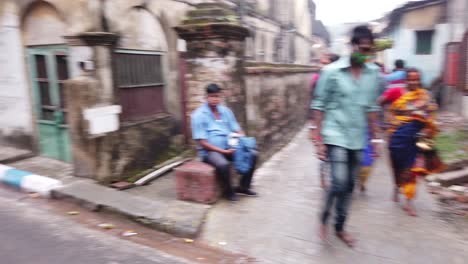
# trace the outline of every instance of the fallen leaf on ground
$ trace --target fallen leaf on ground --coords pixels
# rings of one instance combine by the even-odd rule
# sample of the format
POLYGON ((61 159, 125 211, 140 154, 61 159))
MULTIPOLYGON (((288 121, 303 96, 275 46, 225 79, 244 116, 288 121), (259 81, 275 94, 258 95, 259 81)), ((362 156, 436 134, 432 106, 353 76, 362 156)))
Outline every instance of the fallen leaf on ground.
POLYGON ((192 239, 184 239, 184 242, 188 243, 192 243, 195 241, 192 239))
POLYGON ((30 193, 29 196, 31 198, 39 198, 40 196, 40 194, 38 193, 30 193))
POLYGON ((124 232, 123 231, 122 236, 127 237, 129 237, 137 235, 139 233, 134 232, 136 231, 130 230, 128 230, 124 232))
POLYGON ((77 215, 81 214, 77 211, 70 211, 66 213, 69 215, 77 215))
POLYGON ((113 229, 115 226, 113 224, 107 223, 101 223, 103 224, 99 224, 98 227, 105 229, 113 229))

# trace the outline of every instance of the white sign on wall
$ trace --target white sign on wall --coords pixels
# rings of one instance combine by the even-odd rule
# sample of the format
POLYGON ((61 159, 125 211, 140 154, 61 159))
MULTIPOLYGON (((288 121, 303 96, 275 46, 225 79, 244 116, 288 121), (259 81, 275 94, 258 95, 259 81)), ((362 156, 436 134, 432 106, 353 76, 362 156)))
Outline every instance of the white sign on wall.
POLYGON ((98 135, 111 132, 117 131, 119 128, 119 115, 122 109, 120 105, 110 105, 108 106, 96 107, 83 110, 83 114, 86 121, 87 119, 89 126, 89 134, 94 135, 98 135))

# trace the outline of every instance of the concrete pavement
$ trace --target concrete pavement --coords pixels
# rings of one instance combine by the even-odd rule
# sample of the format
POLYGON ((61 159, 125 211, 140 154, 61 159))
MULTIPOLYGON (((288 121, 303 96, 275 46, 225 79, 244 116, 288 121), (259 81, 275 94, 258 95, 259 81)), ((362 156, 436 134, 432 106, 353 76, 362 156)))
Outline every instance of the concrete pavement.
POLYGON ((31 151, 27 150, 10 147, 0 145, 0 163, 3 164, 11 163, 20 160, 31 157, 34 155, 31 151))
POLYGON ((3 241, 0 245, 0 263, 23 264, 126 264, 170 264, 192 263, 183 259, 171 256, 160 251, 128 241, 116 238, 98 231, 89 229, 77 224, 71 220, 31 206, 14 198, 14 197, 22 194, 11 194, 0 189, 0 232, 3 241))
POLYGON ((89 179, 78 178, 73 176, 73 165, 59 161, 39 156, 11 163, 6 166, 0 164, 0 181, 16 187, 26 191, 38 192, 47 196, 51 190, 55 198, 70 198, 69 200, 82 204, 86 207, 95 210, 103 209, 121 214, 147 226, 164 232, 183 237, 196 237, 204 221, 205 215, 211 206, 176 200, 175 179, 169 176, 159 180, 155 190, 151 185, 134 189, 134 192, 122 192, 99 184, 89 179), (39 174, 49 177, 43 177, 31 174, 39 174), (12 172, 7 174, 3 172, 12 172))
POLYGON ((176 200, 161 200, 157 199, 153 200, 148 198, 117 190, 104 186, 98 184, 90 180, 81 179, 60 188, 57 188, 51 192, 54 198, 62 199, 66 199, 83 204, 95 210, 105 210, 115 212, 141 223, 149 227, 181 237, 188 237, 193 238, 197 236, 205 218, 206 213, 210 209, 210 205, 199 204, 176 200))
POLYGON ((441 219, 439 209, 434 199, 425 190, 424 183, 420 183, 416 205, 420 217, 409 217, 401 210, 401 206, 391 201, 392 183, 390 171, 385 158, 379 160, 369 181, 367 195, 356 193, 354 197, 351 214, 347 229, 357 237, 358 243, 355 249, 349 249, 336 239, 331 239, 331 244, 325 244, 320 241, 317 234, 319 221, 318 216, 322 202, 323 190, 319 187, 318 162, 314 156, 314 148, 307 138, 307 131, 302 131, 289 145, 257 171, 255 185, 261 196, 257 198, 244 198, 236 204, 225 202, 218 203, 209 213, 201 239, 208 244, 248 255, 257 259, 262 263, 298 263, 302 264, 311 263, 400 263, 404 264, 421 263, 461 263, 465 263, 468 258, 468 242, 450 225, 441 219))

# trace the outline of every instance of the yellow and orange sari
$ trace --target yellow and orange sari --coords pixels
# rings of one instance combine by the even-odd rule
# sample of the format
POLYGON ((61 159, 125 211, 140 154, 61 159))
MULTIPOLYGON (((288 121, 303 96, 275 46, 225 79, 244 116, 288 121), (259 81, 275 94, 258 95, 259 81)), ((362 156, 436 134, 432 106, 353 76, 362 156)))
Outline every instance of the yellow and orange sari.
POLYGON ((438 107, 430 101, 430 94, 425 90, 420 88, 412 91, 409 91, 403 95, 390 106, 390 112, 392 120, 388 132, 390 137, 389 144, 390 155, 396 184, 404 195, 409 199, 414 199, 416 192, 416 188, 417 176, 425 175, 443 170, 444 167, 437 155, 435 149, 431 148, 423 150, 418 148, 418 142, 422 139, 432 139, 439 132, 434 122, 435 118, 435 111, 438 107))

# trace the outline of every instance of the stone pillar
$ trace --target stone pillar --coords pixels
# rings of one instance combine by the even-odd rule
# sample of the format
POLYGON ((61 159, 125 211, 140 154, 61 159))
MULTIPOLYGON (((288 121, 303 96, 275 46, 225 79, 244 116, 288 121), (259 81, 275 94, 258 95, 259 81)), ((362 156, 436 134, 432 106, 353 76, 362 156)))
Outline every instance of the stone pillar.
POLYGON ((242 26, 238 16, 229 6, 217 3, 206 3, 198 5, 196 9, 188 12, 187 17, 181 24, 175 28, 180 38, 184 39, 187 43, 187 52, 186 57, 187 71, 184 77, 187 85, 187 97, 185 117, 189 125, 190 115, 193 110, 200 106, 205 100, 205 86, 211 83, 216 83, 222 87, 225 93, 226 104, 234 111, 239 122, 245 127, 246 121, 245 100, 245 87, 243 77, 243 59, 245 51, 245 39, 248 35, 248 29, 242 26))
POLYGON ((71 137, 73 162, 74 166, 74 175, 81 177, 92 178, 103 182, 111 177, 111 156, 112 146, 111 141, 113 138, 105 135, 91 136, 88 131, 88 123, 84 118, 83 113, 84 109, 100 106, 112 105, 116 101, 114 93, 112 73, 111 54, 112 48, 118 37, 114 33, 100 32, 88 32, 75 36, 67 36, 70 48, 71 72, 73 77, 65 83, 66 97, 69 112, 68 116, 69 132, 71 137), (83 72, 78 66, 79 62, 89 62, 89 68, 83 72))

